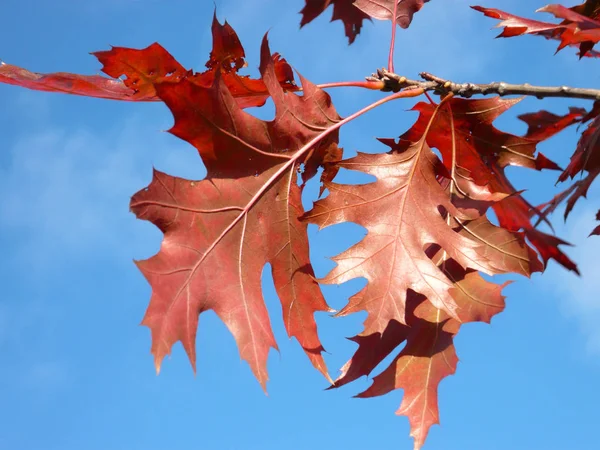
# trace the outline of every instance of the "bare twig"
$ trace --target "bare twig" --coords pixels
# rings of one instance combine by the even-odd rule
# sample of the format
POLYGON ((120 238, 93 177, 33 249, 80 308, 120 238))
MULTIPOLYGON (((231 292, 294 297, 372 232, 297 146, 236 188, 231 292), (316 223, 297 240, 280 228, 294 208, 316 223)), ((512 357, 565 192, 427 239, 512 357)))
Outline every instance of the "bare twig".
POLYGON ((474 95, 489 95, 494 94, 502 96, 511 95, 522 95, 533 96, 539 99, 548 97, 577 98, 593 100, 600 100, 600 89, 576 88, 565 86, 534 86, 527 83, 523 84, 513 84, 502 82, 494 82, 487 84, 465 83, 455 83, 425 72, 419 74, 423 80, 412 80, 381 68, 376 73, 366 79, 370 81, 383 81, 385 85, 382 91, 390 91, 397 92, 401 90, 420 88, 426 91, 432 91, 440 96, 452 93, 456 96, 468 98, 474 95))

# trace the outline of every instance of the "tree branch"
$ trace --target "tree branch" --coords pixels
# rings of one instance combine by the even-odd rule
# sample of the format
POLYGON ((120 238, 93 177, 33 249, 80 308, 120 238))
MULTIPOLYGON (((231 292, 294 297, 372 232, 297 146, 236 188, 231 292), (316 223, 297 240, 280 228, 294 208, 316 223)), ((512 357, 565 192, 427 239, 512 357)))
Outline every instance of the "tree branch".
POLYGON ((487 84, 463 83, 455 83, 425 72, 419 74, 423 80, 411 80, 385 69, 378 69, 377 73, 366 79, 370 81, 383 81, 385 85, 382 91, 395 92, 406 89, 420 88, 426 91, 432 91, 439 95, 452 93, 456 96, 468 98, 474 95, 485 95, 496 94, 501 96, 512 95, 522 95, 533 96, 539 99, 548 97, 577 98, 593 100, 600 100, 600 89, 575 88, 566 86, 533 86, 527 83, 523 84, 511 84, 503 82, 494 82, 487 84))

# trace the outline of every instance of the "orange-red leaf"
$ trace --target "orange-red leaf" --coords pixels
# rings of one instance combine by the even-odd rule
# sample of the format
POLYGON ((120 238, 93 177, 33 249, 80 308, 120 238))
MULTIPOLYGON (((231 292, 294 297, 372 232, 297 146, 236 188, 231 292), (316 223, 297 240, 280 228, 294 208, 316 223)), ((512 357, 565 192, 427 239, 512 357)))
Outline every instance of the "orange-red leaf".
POLYGON ((464 266, 490 274, 512 271, 517 267, 504 258, 490 252, 491 239, 484 233, 461 234, 453 230, 441 211, 446 211, 454 217, 464 218, 461 213, 452 203, 448 194, 435 177, 448 176, 441 163, 423 139, 400 152, 395 149, 386 154, 371 155, 359 153, 357 157, 338 163, 341 168, 360 171, 375 176, 378 181, 364 185, 342 185, 328 182, 329 196, 317 202, 312 210, 305 214, 305 219, 322 227, 348 221, 367 227, 368 235, 359 243, 333 259, 339 264, 322 281, 326 283, 340 283, 356 277, 365 277, 369 282, 362 291, 351 298, 349 304, 338 313, 344 315, 363 310, 368 312, 364 334, 383 333, 391 320, 405 324, 406 295, 409 289, 426 296, 432 304, 453 317, 457 317, 456 304, 450 292, 454 285, 425 252, 429 244, 438 244, 449 256, 464 266))
MULTIPOLYGON (((368 336, 360 335, 353 339, 360 344, 354 356, 344 367, 341 377, 336 381, 336 386, 344 384, 362 375, 366 375, 396 347, 406 341, 406 346, 385 370, 374 378, 372 385, 357 397, 370 397, 383 395, 395 389, 404 389, 403 401, 397 413, 408 417, 415 442, 415 449, 421 449, 432 425, 439 423, 438 386, 443 378, 454 373, 458 360, 455 352, 453 340, 460 327, 460 322, 449 317, 421 296, 410 293, 407 308, 408 327, 391 323, 379 340, 379 334, 368 336)), ((504 298, 500 292, 507 283, 500 286, 485 280, 475 272, 465 270, 450 258, 439 267, 456 283, 452 294, 458 306, 459 315, 462 322, 477 321, 489 322, 492 316, 504 310, 504 298)))
POLYGON ((132 96, 139 100, 158 100, 154 85, 166 81, 176 82, 188 75, 188 71, 176 61, 174 57, 158 43, 154 43, 144 49, 139 50, 121 47, 114 47, 108 51, 101 51, 92 53, 103 64, 102 71, 113 78, 125 77, 123 82, 132 92, 132 96))
POLYGON ((400 138, 408 142, 416 142, 424 136, 430 146, 439 150, 442 155, 443 162, 449 172, 453 172, 457 183, 470 197, 477 198, 478 192, 474 192, 466 181, 472 181, 475 185, 484 186, 492 193, 503 193, 509 196, 492 205, 501 227, 513 232, 524 230, 545 261, 552 258, 570 270, 577 271, 576 265, 555 246, 563 241, 534 229, 531 219, 532 215, 540 213, 516 191, 504 173, 504 166, 515 165, 537 170, 558 168, 559 167, 540 153, 536 154, 536 147, 543 136, 532 138, 516 136, 499 130, 493 126, 493 121, 521 99, 505 100, 495 96, 491 98, 474 100, 454 98, 448 100, 441 106, 422 102, 412 108, 420 112, 417 122, 400 138))
MULTIPOLYGON (((265 387, 267 379, 266 363, 269 349, 276 346, 261 293, 261 272, 266 263, 271 263, 275 285, 283 306, 284 322, 289 335, 297 338, 315 367, 328 376, 313 315, 317 311, 329 311, 314 277, 309 259, 306 225, 298 220, 302 212, 299 187, 296 182, 296 170, 301 160, 291 159, 302 146, 340 120, 328 95, 303 78, 304 95, 286 94, 277 79, 276 68, 265 37, 261 52, 261 76, 276 105, 276 116, 272 122, 261 121, 242 110, 218 74, 212 87, 204 88, 187 79, 155 85, 157 94, 172 111, 176 122, 170 132, 194 144, 205 162, 208 172, 207 178, 200 181, 190 181, 156 172, 151 184, 132 198, 131 209, 139 218, 151 221, 163 231, 164 237, 159 254, 137 264, 153 288, 151 301, 143 323, 152 329, 152 348, 157 368, 174 343, 180 340, 195 366, 195 337, 199 313, 213 309, 230 329, 236 339, 241 355, 250 365, 259 382, 265 387)), ((337 134, 333 132, 321 145, 336 146, 337 134)), ((312 157, 317 159, 321 153, 315 150, 312 157)))
POLYGON ((439 423, 438 400, 438 386, 442 379, 454 373, 458 362, 453 342, 453 338, 459 327, 458 322, 451 319, 442 311, 435 308, 428 301, 422 301, 415 310, 415 322, 411 328, 411 332, 406 341, 406 345, 388 368, 374 378, 373 383, 369 388, 357 396, 362 398, 383 395, 395 389, 404 389, 403 399, 397 414, 407 416, 411 427, 411 436, 415 439, 414 450, 421 450, 431 426, 439 423))
MULTIPOLYGON (((457 305, 457 315, 460 321, 451 318, 444 312, 434 307, 426 298, 411 291, 407 295, 406 312, 407 326, 391 320, 383 332, 370 334, 365 331, 351 339, 359 345, 353 357, 343 366, 341 374, 333 387, 339 387, 369 374, 396 348, 405 343, 405 347, 387 368, 374 378, 372 385, 357 397, 371 397, 385 394, 395 389, 404 389, 404 397, 400 408, 396 413, 408 416, 411 427, 411 434, 415 439, 415 449, 421 448, 432 425, 439 422, 437 389, 440 381, 455 371, 457 361, 453 341, 461 323, 476 321, 489 322, 492 317, 503 310, 505 305, 501 291, 508 283, 497 285, 487 281, 474 271, 465 269, 452 259, 444 260, 444 253, 438 246, 432 259, 441 260, 439 268, 454 284, 451 293, 457 305)), ((521 247, 517 252, 520 257, 527 258, 527 248, 521 247)))
MULTIPOLYGON (((140 50, 113 46, 111 50, 92 53, 103 63, 102 71, 115 79, 98 76, 86 76, 67 73, 39 74, 8 64, 0 63, 0 82, 17 85, 31 89, 64 93, 117 100, 136 101, 161 101, 156 93, 156 85, 177 82, 185 78, 197 85, 208 88, 213 84, 217 72, 222 77, 230 92, 242 108, 260 106, 264 104, 269 95, 267 88, 262 80, 239 75, 237 71, 245 65, 243 48, 233 28, 228 24, 220 25, 215 15, 212 27, 214 43, 210 58, 206 65, 209 69, 199 74, 185 69, 170 53, 157 43, 140 50)), ((298 91, 291 66, 275 52, 272 57, 278 82, 287 91, 298 91)))

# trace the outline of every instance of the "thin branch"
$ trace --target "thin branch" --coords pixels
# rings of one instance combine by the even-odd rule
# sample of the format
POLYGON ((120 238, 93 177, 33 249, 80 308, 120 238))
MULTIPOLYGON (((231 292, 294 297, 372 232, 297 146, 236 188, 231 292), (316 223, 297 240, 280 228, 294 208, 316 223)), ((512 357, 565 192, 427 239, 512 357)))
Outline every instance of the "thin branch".
POLYGON ((381 68, 376 73, 366 79, 370 81, 382 81, 386 84, 382 90, 396 92, 406 89, 420 88, 426 91, 432 91, 439 95, 446 95, 451 93, 457 96, 468 98, 474 95, 489 95, 494 94, 502 96, 511 95, 522 95, 533 96, 539 99, 549 97, 576 98, 594 100, 600 100, 600 89, 576 88, 565 86, 534 86, 527 83, 523 84, 513 84, 502 82, 494 82, 487 84, 465 83, 456 83, 425 72, 419 74, 423 80, 412 80, 381 68))

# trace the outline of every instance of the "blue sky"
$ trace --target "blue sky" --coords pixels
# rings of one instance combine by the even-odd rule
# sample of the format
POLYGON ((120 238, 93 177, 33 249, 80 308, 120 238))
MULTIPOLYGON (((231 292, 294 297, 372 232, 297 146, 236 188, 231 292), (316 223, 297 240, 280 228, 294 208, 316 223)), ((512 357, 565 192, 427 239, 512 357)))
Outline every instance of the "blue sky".
MULTIPOLYGON (((402 395, 400 391, 375 399, 351 399, 370 384, 367 378, 337 391, 324 391, 328 383, 312 368, 296 342, 287 340, 269 275, 264 280, 265 295, 281 354, 271 353, 269 396, 264 395, 224 325, 211 312, 202 315, 198 337, 198 373, 195 377, 179 343, 157 377, 154 372, 148 328, 139 327, 151 290, 131 260, 152 256, 159 248, 161 234, 149 223, 136 220, 128 210, 129 197, 150 182, 152 166, 171 174, 199 180, 205 172, 194 148, 165 132, 173 122, 165 105, 126 103, 29 91, 0 84, 0 267, 2 286, 0 301, 0 450, 239 450, 412 449, 407 418, 394 416, 402 395)), ((566 228, 557 214, 557 231, 578 246, 568 251, 581 268, 582 280, 552 264, 545 275, 519 280, 506 289, 508 307, 491 324, 465 325, 455 343, 461 361, 456 375, 443 381, 440 390, 441 426, 432 427, 425 449, 510 450, 593 448, 596 441, 600 342, 599 262, 600 238, 586 239, 600 204, 600 190, 597 184, 576 208, 566 228)), ((178 0, 54 0, 3 0, 0 34, 0 59, 39 72, 67 71, 94 75, 101 65, 87 53, 115 46, 142 48, 157 40, 185 66, 201 71, 211 49, 210 30, 214 2, 178 0)), ((423 69, 459 81, 501 81, 594 86, 599 80, 598 62, 578 60, 570 48, 553 57, 555 44, 531 37, 495 40, 494 22, 471 10, 464 0, 432 0, 417 14, 410 30, 399 30, 395 71, 413 77, 423 69)), ((259 44, 268 29, 272 51, 279 51, 298 71, 315 83, 360 79, 386 64, 390 25, 383 22, 367 23, 355 44, 349 48, 340 22, 329 24, 330 12, 298 31, 302 1, 256 0, 217 0, 218 17, 232 23, 245 46, 250 74, 257 74, 259 44)), ((390 103, 341 130, 341 144, 346 154, 386 151, 374 138, 399 136, 417 117, 406 111, 414 102, 390 103)), ((350 357, 355 345, 342 338, 359 333, 364 314, 337 320, 323 313, 317 317, 332 374, 350 357)), ((344 225, 317 233, 311 227, 312 259, 318 276, 326 274, 333 264, 328 259, 359 239, 356 227, 344 225)), ((543 108, 559 113, 584 102, 524 100, 496 122, 502 129, 519 134, 527 129, 515 115, 543 108)), ((548 197, 556 175, 513 169, 516 187, 529 187, 528 198, 537 203, 548 197)), ((340 114, 346 116, 379 97, 381 93, 335 89, 330 93, 340 114)), ((576 135, 573 129, 546 142, 539 149, 564 165, 574 148, 576 135)), ((357 279, 342 286, 323 287, 329 304, 338 310, 363 284, 357 279)), ((528 16, 546 3, 535 0, 506 0, 481 4, 528 16)), ((273 113, 268 106, 256 113, 266 119, 273 113)))

